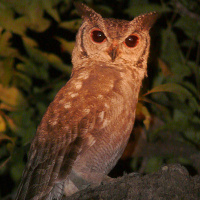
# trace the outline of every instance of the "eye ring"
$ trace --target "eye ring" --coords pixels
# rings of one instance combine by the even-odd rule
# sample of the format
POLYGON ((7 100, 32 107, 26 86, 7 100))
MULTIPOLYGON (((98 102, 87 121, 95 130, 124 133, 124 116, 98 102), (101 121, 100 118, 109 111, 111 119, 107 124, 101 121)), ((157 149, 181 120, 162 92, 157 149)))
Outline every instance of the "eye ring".
POLYGON ((99 43, 99 44, 104 42, 106 40, 106 36, 104 34, 100 29, 96 28, 92 30, 91 33, 91 38, 93 42, 98 43, 99 43))
POLYGON ((127 47, 132 48, 137 46, 139 42, 139 36, 136 34, 132 34, 130 35, 125 39, 124 43, 127 47))

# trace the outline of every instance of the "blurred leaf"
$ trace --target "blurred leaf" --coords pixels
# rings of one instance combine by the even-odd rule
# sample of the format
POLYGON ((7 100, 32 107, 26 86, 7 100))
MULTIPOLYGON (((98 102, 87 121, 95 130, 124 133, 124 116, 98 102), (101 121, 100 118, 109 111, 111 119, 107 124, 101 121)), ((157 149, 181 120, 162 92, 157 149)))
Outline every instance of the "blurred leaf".
POLYGON ((164 76, 168 77, 166 76, 171 76, 172 74, 172 73, 168 65, 167 66, 167 62, 166 64, 162 59, 158 58, 158 64, 162 71, 162 72, 164 75, 164 76))
POLYGON ((12 138, 3 133, 0 132, 0 141, 4 140, 8 140, 9 142, 14 143, 15 142, 14 138, 12 138))
POLYGON ((0 168, 2 171, 2 168, 6 166, 6 164, 10 161, 11 157, 10 155, 8 158, 7 156, 7 158, 2 161, 4 162, 0 162, 0 168))
POLYGON ((16 71, 13 78, 13 85, 17 86, 18 87, 22 88, 26 91, 30 91, 31 85, 32 87, 32 82, 31 78, 24 74, 16 71))
POLYGON ((47 61, 48 59, 49 64, 50 64, 55 68, 64 72, 67 72, 67 74, 71 74, 71 68, 72 70, 71 66, 64 64, 62 60, 57 56, 54 54, 46 54, 48 53, 45 54, 47 61))
POLYGON ((195 48, 196 44, 195 45, 194 41, 189 38, 190 39, 187 39, 182 42, 181 41, 181 46, 189 48, 195 48))
POLYGON ((33 30, 38 32, 42 32, 46 30, 50 25, 50 21, 46 19, 43 17, 44 13, 44 9, 42 7, 41 2, 37 0, 32 0, 34 1, 31 1, 28 7, 28 13, 27 13, 30 20, 30 23, 29 28, 33 30))
MULTIPOLYGON (((36 106, 40 116, 43 116, 47 109, 47 107, 46 103, 42 102, 37 102, 36 106)), ((52 101, 53 100, 55 96, 50 100, 52 101)))
POLYGON ((198 126, 198 129, 196 129, 193 127, 188 127, 188 129, 184 131, 184 135, 188 138, 186 139, 190 139, 191 141, 195 141, 196 144, 200 144, 200 130, 198 126))
POLYGON ((187 16, 182 16, 182 17, 178 19, 174 25, 174 26, 179 28, 183 30, 186 35, 190 38, 194 38, 198 40, 199 43, 200 41, 200 23, 191 18, 187 16))
MULTIPOLYGON (((188 141, 187 140, 186 138, 191 139, 189 140, 194 142, 192 143, 199 143, 200 141, 200 136, 199 132, 200 128, 200 119, 193 116, 191 119, 191 116, 186 114, 185 113, 184 111, 177 109, 176 108, 173 112, 173 114, 172 119, 166 122, 156 131, 161 132, 165 131, 176 132, 181 132, 181 135, 185 135, 187 137, 184 137, 185 141, 184 142, 188 141)), ((181 137, 179 138, 181 139, 181 137)), ((182 137, 182 141, 183 139, 182 137)))
POLYGON ((156 87, 155 87, 143 95, 144 96, 154 93, 161 92, 171 92, 176 94, 180 96, 184 100, 189 99, 193 102, 195 107, 198 108, 198 104, 193 95, 186 89, 180 85, 175 83, 165 83, 167 84, 160 85, 156 87))
MULTIPOLYGON (((0 135, 1 133, 1 132, 5 132, 6 130, 6 123, 3 117, 0 115, 0 135)), ((1 137, 0 139, 1 141, 1 137)))
POLYGON ((166 6, 165 5, 161 6, 157 4, 143 4, 142 2, 136 3, 135 1, 131 3, 130 4, 127 10, 125 10, 125 13, 128 14, 133 17, 146 13, 155 11, 160 12, 165 12, 170 11, 170 8, 166 6))
POLYGON ((53 8, 53 1, 49 1, 43 0, 42 2, 43 6, 48 14, 52 17, 54 17, 52 18, 58 22, 60 21, 60 18, 58 13, 56 9, 53 8))
POLYGON ((2 63, 0 60, 0 82, 3 84, 1 85, 8 86, 12 78, 13 74, 13 66, 14 62, 13 58, 7 58, 3 60, 2 59, 2 63))
POLYGON ((22 63, 17 65, 17 69, 25 73, 27 73, 25 74, 31 77, 35 77, 35 78, 47 80, 48 79, 48 75, 45 69, 43 68, 45 67, 41 67, 34 63, 29 60, 27 60, 27 62, 23 64, 22 63))
POLYGON ((14 180, 15 181, 19 181, 21 178, 25 165, 24 166, 23 162, 19 162, 21 163, 17 162, 17 164, 15 161, 15 164, 11 166, 11 175, 14 180))
POLYGON ((53 86, 54 86, 48 96, 48 98, 51 102, 52 101, 60 89, 66 84, 67 80, 61 80, 61 81, 54 83, 53 86))
POLYGON ((184 80, 183 85, 184 87, 188 89, 188 90, 192 92, 192 94, 194 94, 198 100, 200 94, 200 92, 199 94, 200 90, 197 88, 199 87, 197 87, 192 83, 188 81, 187 82, 185 81, 184 80))
POLYGON ((183 87, 175 83, 165 83, 167 84, 159 85, 156 87, 155 87, 146 93, 142 95, 144 96, 148 95, 152 93, 161 92, 172 92, 177 93, 181 92, 179 91, 180 87, 182 89, 183 87))
MULTIPOLYGON (((34 62, 41 63, 45 63, 46 61, 46 60, 44 56, 42 51, 32 46, 28 45, 27 41, 24 40, 24 46, 26 50, 30 57, 31 58, 32 58, 34 62)), ((29 61, 28 59, 27 61, 29 61)))
POLYGON ((151 100, 146 98, 146 96, 140 96, 139 99, 139 101, 141 101, 149 103, 153 105, 153 107, 154 105, 156 109, 158 112, 158 110, 162 112, 162 115, 166 116, 165 117, 165 119, 169 119, 170 117, 170 113, 168 109, 164 106, 155 102, 151 100))
POLYGON ((28 45, 29 44, 24 43, 25 48, 31 59, 26 59, 25 64, 19 64, 17 65, 18 69, 25 72, 33 77, 35 77, 41 79, 48 80, 49 76, 48 75, 47 68, 49 67, 48 62, 43 52, 38 49, 35 48, 28 45))
POLYGON ((148 158, 148 160, 147 164, 145 168, 145 171, 143 172, 148 173, 152 173, 159 170, 161 167, 163 162, 163 158, 155 157, 151 157, 153 158, 148 158))
POLYGON ((4 103, 0 103, 0 110, 14 111, 18 110, 17 109, 4 103))
POLYGON ((0 83, 0 100, 9 105, 15 107, 20 108, 24 108, 28 105, 27 104, 26 100, 22 94, 17 88, 13 87, 3 87, 2 83, 1 85, 0 83))
POLYGON ((12 159, 10 161, 10 169, 11 177, 15 180, 13 181, 19 182, 19 181, 21 178, 21 176, 23 172, 25 165, 24 161, 23 163, 24 157, 24 153, 25 147, 24 149, 22 145, 20 148, 15 148, 15 150, 12 154, 12 159))
POLYGON ((56 37, 57 40, 61 43, 61 47, 63 51, 67 51, 68 53, 72 54, 73 49, 75 45, 75 44, 74 40, 73 42, 66 41, 66 40, 62 38, 56 37))
POLYGON ((21 17, 20 17, 14 20, 13 23, 12 28, 8 29, 10 30, 14 33, 21 35, 24 35, 27 28, 29 24, 30 23, 28 18, 25 16, 21 17))
MULTIPOLYGON (((29 12, 29 9, 28 9, 30 2, 26 0, 9 0, 11 1, 5 0, 1 0, 1 2, 2 2, 4 6, 16 11, 19 14, 27 14, 25 13, 29 12)), ((35 0, 31 0, 33 1, 35 0)))
POLYGON ((15 49, 11 47, 10 40, 12 38, 12 34, 10 32, 6 31, 4 33, 0 34, 0 54, 2 57, 6 57, 8 56, 13 57, 18 55, 18 51, 15 49))
POLYGON ((198 97, 199 97, 200 85, 200 69, 198 63, 196 63, 193 61, 187 61, 188 66, 190 67, 193 72, 194 76, 195 74, 196 88, 198 97))
POLYGON ((82 22, 82 19, 76 19, 74 20, 61 22, 60 25, 60 27, 67 29, 73 32, 76 32, 80 26, 82 22))
POLYGON ((13 121, 16 125, 17 127, 21 127, 16 131, 16 135, 22 137, 22 144, 25 145, 30 142, 30 141, 33 137, 35 135, 36 129, 36 125, 33 119, 34 109, 32 108, 30 108, 22 111, 14 112, 10 114, 10 118, 14 120, 13 121))
POLYGON ((185 64, 185 60, 182 52, 179 45, 175 34, 171 29, 166 29, 168 30, 163 30, 161 33, 162 38, 161 55, 161 59, 165 62, 170 66, 170 69, 173 74, 173 79, 177 82, 182 81, 182 79, 186 76, 190 76, 191 74, 191 69, 185 64))
POLYGON ((136 113, 136 117, 139 118, 144 118, 143 121, 144 124, 147 130, 149 129, 150 122, 151 118, 151 116, 147 108, 147 106, 146 108, 143 104, 139 103, 137 104, 136 113))
MULTIPOLYGON (((179 163, 181 163, 186 166, 189 165, 191 165, 191 160, 183 157, 179 157, 178 160, 179 163)), ((176 160, 175 162, 177 162, 176 160)))
POLYGON ((13 120, 13 119, 6 115, 5 118, 10 129, 12 131, 15 133, 19 131, 20 130, 19 126, 17 126, 13 120))
POLYGON ((138 166, 139 160, 141 158, 136 157, 132 159, 131 164, 131 169, 134 171, 138 170, 138 166))
POLYGON ((6 148, 7 146, 7 148, 11 155, 13 151, 15 146, 15 138, 13 138, 13 143, 7 143, 6 148))
POLYGON ((9 31, 6 31, 2 33, 2 29, 1 32, 0 43, 1 47, 6 46, 10 46, 10 44, 9 40, 11 39, 12 35, 9 31))
POLYGON ((38 47, 38 43, 36 41, 29 37, 25 36, 22 37, 23 42, 32 47, 38 47))
POLYGON ((7 8, 4 4, 0 3, 0 26, 8 30, 21 35, 24 35, 26 29, 27 23, 27 19, 26 17, 22 17, 15 19, 14 18, 14 13, 12 9, 8 7, 7 8))

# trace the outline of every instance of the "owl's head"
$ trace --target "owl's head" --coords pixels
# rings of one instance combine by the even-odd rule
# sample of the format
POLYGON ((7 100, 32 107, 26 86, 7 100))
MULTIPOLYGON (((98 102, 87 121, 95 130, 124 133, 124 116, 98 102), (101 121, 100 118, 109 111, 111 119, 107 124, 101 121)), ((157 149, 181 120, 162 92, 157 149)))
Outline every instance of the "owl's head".
POLYGON ((100 62, 110 66, 123 66, 123 64, 127 64, 134 67, 146 68, 146 65, 149 52, 150 41, 149 30, 156 20, 158 16, 158 14, 154 12, 138 16, 131 21, 122 20, 109 18, 104 18, 99 14, 92 9, 81 3, 75 3, 76 8, 83 18, 83 22, 78 32, 76 39, 76 44, 72 56, 72 60, 74 67, 79 66, 83 67, 84 63, 87 65, 89 60, 89 63, 100 62))

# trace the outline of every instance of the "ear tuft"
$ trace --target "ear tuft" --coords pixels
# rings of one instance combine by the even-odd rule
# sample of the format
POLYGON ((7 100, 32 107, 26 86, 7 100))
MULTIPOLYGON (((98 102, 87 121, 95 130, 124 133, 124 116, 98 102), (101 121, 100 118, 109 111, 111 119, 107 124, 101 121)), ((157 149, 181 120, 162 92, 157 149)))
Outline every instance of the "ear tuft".
POLYGON ((83 19, 88 20, 92 22, 97 21, 101 18, 102 18, 100 14, 97 13, 92 9, 88 7, 84 4, 79 2, 74 2, 74 4, 78 12, 82 17, 83 19))
POLYGON ((133 19, 131 22, 132 23, 138 28, 136 29, 145 30, 149 31, 150 29, 159 17, 161 15, 157 12, 149 12, 151 13, 147 13, 143 15, 141 15, 133 19))

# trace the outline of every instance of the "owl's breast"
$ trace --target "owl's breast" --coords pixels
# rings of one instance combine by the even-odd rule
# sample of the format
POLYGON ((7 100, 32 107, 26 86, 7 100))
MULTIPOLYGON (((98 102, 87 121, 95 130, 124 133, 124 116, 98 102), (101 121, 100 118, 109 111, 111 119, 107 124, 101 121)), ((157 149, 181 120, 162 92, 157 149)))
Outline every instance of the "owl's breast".
MULTIPOLYGON (((72 107, 75 111, 73 115, 82 116, 82 119, 90 121, 90 130, 85 134, 87 142, 83 149, 81 156, 79 158, 80 160, 75 162, 84 166, 88 166, 87 160, 90 160, 89 168, 99 168, 106 173, 113 167, 121 155, 126 145, 133 126, 135 115, 135 109, 137 101, 137 94, 134 95, 134 86, 132 89, 131 78, 129 75, 125 76, 123 72, 104 67, 86 74, 81 74, 74 76, 70 83, 71 87, 75 89, 79 84, 78 94, 75 98, 71 96, 72 107), (97 166, 96 160, 102 164, 97 166), (84 111, 88 111, 88 113, 84 115, 84 111), (79 78, 87 76, 85 79, 79 78)), ((71 95, 71 93, 67 94, 71 95)))
POLYGON ((127 120, 134 120, 134 113, 136 106, 138 95, 134 86, 130 75, 126 73, 116 69, 109 67, 105 66, 103 67, 99 67, 89 71, 85 70, 78 73, 75 73, 65 86, 59 91, 54 100, 50 105, 44 117, 43 121, 41 125, 43 130, 51 128, 53 132, 61 132, 65 133, 66 130, 71 129, 70 126, 81 126, 78 124, 83 124, 83 126, 86 126, 84 121, 90 121, 89 124, 95 125, 96 129, 110 128, 112 123, 119 119, 120 121, 127 120))
MULTIPOLYGON (((121 112, 126 109, 127 113, 135 110, 135 105, 137 101, 138 97, 137 91, 133 82, 132 77, 130 73, 126 73, 126 70, 123 71, 116 68, 106 66, 102 65, 103 66, 94 67, 94 69, 89 71, 84 71, 73 76, 69 83, 69 89, 72 89, 66 94, 77 106, 81 102, 82 106, 94 108, 98 112, 105 111, 113 114, 114 115, 121 112)), ((103 116, 103 114, 100 115, 103 116)))

